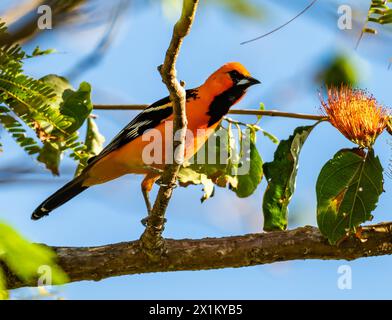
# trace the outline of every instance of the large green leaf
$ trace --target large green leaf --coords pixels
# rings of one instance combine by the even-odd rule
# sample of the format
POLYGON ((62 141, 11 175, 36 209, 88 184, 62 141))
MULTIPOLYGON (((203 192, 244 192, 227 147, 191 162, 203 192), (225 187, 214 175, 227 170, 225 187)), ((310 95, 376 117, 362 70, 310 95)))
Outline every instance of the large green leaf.
POLYGON ((321 171, 317 181, 316 191, 317 193, 317 220, 319 228, 322 234, 326 236, 331 244, 334 244, 351 232, 354 232, 356 227, 363 222, 373 219, 371 213, 376 207, 379 197, 383 191, 383 170, 378 157, 375 157, 373 149, 367 152, 360 149, 343 149, 336 154, 333 159, 327 162, 321 171))
MULTIPOLYGON (((54 91, 55 95, 51 104, 51 108, 58 109, 61 115, 70 122, 65 130, 67 134, 71 134, 75 132, 79 129, 90 114, 93 108, 91 100, 91 86, 86 82, 82 82, 77 90, 74 90, 67 79, 57 75, 51 74, 39 79, 49 86, 54 91)), ((54 134, 61 134, 61 132, 51 132, 54 134)))
POLYGON ((311 126, 298 127, 290 137, 286 140, 281 141, 274 155, 274 161, 263 164, 264 174, 268 182, 268 185, 263 198, 264 231, 284 230, 287 228, 288 220, 288 205, 295 190, 295 186, 298 166, 299 156, 302 147, 311 131, 316 125, 311 126))
MULTIPOLYGON (((81 83, 78 90, 74 90, 66 78, 55 75, 48 75, 40 80, 44 82, 55 92, 55 96, 50 107, 60 113, 62 117, 68 121, 68 125, 61 131, 56 128, 52 127, 43 120, 40 125, 55 138, 49 142, 45 143, 43 148, 40 153, 38 160, 45 163, 46 167, 51 170, 53 174, 58 174, 58 168, 62 153, 69 148, 72 152, 70 156, 79 162, 77 173, 85 166, 87 159, 95 154, 89 151, 87 146, 78 141, 78 130, 83 124, 89 116, 93 108, 91 100, 91 86, 86 82, 81 83)), ((87 124, 87 133, 91 132, 91 128, 89 131, 89 124, 87 124)), ((98 131, 95 125, 95 130, 98 131)))

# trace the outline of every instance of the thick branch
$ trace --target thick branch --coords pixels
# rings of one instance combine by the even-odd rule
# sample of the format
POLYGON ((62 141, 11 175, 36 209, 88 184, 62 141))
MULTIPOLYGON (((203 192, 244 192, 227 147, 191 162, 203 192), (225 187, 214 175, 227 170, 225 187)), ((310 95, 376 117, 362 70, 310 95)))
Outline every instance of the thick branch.
MULTIPOLYGON (((320 115, 307 114, 286 112, 274 110, 266 110, 244 109, 234 109, 229 111, 229 114, 246 115, 264 116, 292 118, 310 120, 314 120, 318 121, 327 119, 327 117, 320 115)), ((142 105, 144 104, 139 105, 135 104, 136 105, 94 105, 94 109, 99 110, 141 110, 147 107, 149 105, 142 105)))
MULTIPOLYGON (((54 247, 59 259, 59 264, 69 276, 71 281, 92 280, 98 280, 115 276, 157 272, 188 270, 202 270, 260 265, 281 261, 304 259, 312 259, 335 260, 339 259, 350 260, 364 257, 386 255, 392 254, 392 223, 384 223, 377 225, 364 227, 362 231, 362 241, 354 237, 344 241, 338 246, 329 245, 327 241, 320 233, 317 228, 308 226, 288 231, 254 234, 221 238, 209 238, 198 240, 165 240, 166 248, 166 254, 153 261, 141 251, 139 241, 127 242, 97 247, 54 247)), ((22 287, 22 283, 12 275, 7 274, 8 288, 22 287)), ((34 281, 31 286, 37 285, 34 281)))
POLYGON ((173 112, 174 116, 173 127, 173 142, 174 158, 172 164, 167 164, 162 177, 163 184, 160 188, 152 210, 149 215, 146 228, 141 238, 142 245, 148 254, 152 257, 160 254, 163 246, 162 231, 163 233, 165 218, 165 213, 177 180, 177 175, 183 162, 184 154, 185 139, 187 124, 186 112, 185 108, 186 102, 186 94, 184 89, 176 77, 176 62, 184 38, 190 31, 195 15, 198 3, 198 0, 184 0, 181 17, 175 25, 171 41, 165 57, 164 63, 158 68, 161 74, 162 80, 165 84, 170 94, 170 99, 173 104, 173 112))

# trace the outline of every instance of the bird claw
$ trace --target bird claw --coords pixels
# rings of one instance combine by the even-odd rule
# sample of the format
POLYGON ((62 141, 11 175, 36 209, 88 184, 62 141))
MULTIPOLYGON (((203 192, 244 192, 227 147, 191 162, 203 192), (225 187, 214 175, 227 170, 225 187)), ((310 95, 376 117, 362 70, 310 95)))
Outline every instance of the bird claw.
POLYGON ((178 184, 176 183, 171 184, 167 184, 163 183, 161 179, 159 179, 155 182, 158 186, 163 187, 169 187, 173 188, 173 189, 178 187, 178 184))
MULTIPOLYGON (((141 220, 142 225, 145 227, 146 227, 148 226, 148 222, 149 216, 146 217, 141 220)), ((164 223, 168 222, 167 221, 167 220, 168 219, 164 218, 164 223)))

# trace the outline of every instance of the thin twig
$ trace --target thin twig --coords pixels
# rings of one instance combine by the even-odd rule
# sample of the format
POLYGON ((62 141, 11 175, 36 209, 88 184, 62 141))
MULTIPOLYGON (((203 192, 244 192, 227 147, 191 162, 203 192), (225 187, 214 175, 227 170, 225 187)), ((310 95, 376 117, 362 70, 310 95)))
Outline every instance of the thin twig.
POLYGON ((246 115, 264 116, 279 117, 292 118, 310 120, 317 120, 315 121, 323 120, 327 120, 327 117, 320 115, 305 114, 285 112, 273 110, 263 110, 241 109, 233 109, 235 110, 230 110, 229 114, 246 115))
MULTIPOLYGON (((265 110, 243 109, 234 109, 229 111, 229 114, 246 115, 264 116, 279 117, 293 118, 309 120, 327 120, 327 117, 321 115, 317 115, 296 113, 285 112, 273 110, 265 110)), ((144 105, 94 105, 94 109, 99 110, 141 110, 147 107, 149 105, 144 105)))
POLYGON ((141 104, 123 105, 109 105, 99 104, 95 104, 94 107, 94 109, 99 110, 142 110, 149 106, 148 104, 141 104))
POLYGON ((183 0, 183 6, 181 16, 174 27, 172 38, 168 49, 165 58, 163 65, 158 68, 161 74, 162 80, 165 84, 170 94, 170 99, 173 104, 173 112, 174 116, 173 127, 173 135, 180 133, 179 139, 173 139, 174 160, 172 164, 166 165, 162 178, 162 185, 159 190, 156 200, 147 220, 147 226, 141 238, 142 247, 151 259, 158 259, 164 251, 164 244, 162 236, 165 220, 165 213, 177 181, 177 175, 183 162, 185 146, 185 138, 187 123, 185 108, 186 104, 186 94, 184 89, 176 77, 176 62, 183 41, 190 31, 199 1, 197 0, 183 0))
POLYGON ((369 13, 371 9, 372 2, 371 2, 368 10, 368 14, 366 18, 366 20, 361 30, 360 36, 359 36, 355 46, 355 50, 357 50, 364 35, 364 31, 367 26, 369 22, 369 13))
POLYGON ((245 41, 239 44, 243 45, 263 38, 269 35, 278 31, 286 26, 298 18, 308 10, 315 4, 317 0, 313 0, 310 4, 294 17, 285 23, 274 29, 262 35, 257 37, 250 40, 245 41))
POLYGON ((364 31, 362 30, 366 27, 362 27, 364 28, 361 30, 360 36, 359 36, 355 46, 355 50, 357 50, 362 39, 364 35, 364 31))

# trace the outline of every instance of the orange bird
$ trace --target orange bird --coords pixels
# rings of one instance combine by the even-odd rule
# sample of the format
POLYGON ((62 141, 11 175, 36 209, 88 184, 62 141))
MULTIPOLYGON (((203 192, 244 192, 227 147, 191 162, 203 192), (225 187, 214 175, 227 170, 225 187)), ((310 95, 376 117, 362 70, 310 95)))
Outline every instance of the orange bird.
MULTIPOLYGON (((126 174, 141 174, 146 175, 141 185, 148 212, 152 211, 149 199, 149 194, 154 184, 160 178, 165 162, 165 150, 162 151, 163 158, 161 163, 147 165, 143 159, 146 146, 151 143, 146 137, 148 131, 155 129, 163 138, 161 143, 164 150, 166 136, 172 138, 173 110, 171 100, 167 97, 150 105, 139 114, 96 156, 90 159, 88 164, 80 175, 65 185, 38 206, 31 216, 32 220, 38 220, 91 186, 112 180, 126 174)), ((188 123, 188 131, 193 133, 185 138, 185 160, 191 158, 207 140, 233 105, 243 97, 249 87, 261 82, 251 77, 248 71, 239 62, 231 62, 224 65, 216 71, 200 86, 194 89, 186 90, 186 111, 188 123)))

